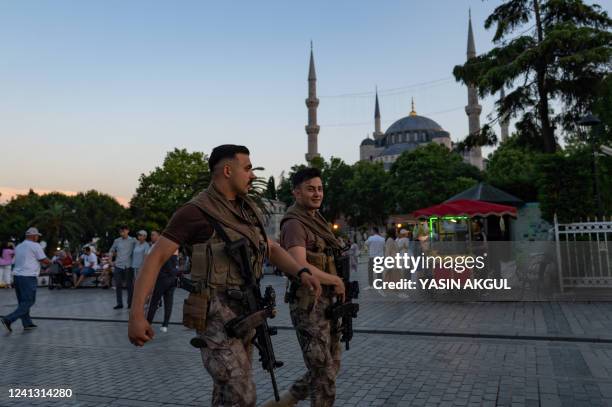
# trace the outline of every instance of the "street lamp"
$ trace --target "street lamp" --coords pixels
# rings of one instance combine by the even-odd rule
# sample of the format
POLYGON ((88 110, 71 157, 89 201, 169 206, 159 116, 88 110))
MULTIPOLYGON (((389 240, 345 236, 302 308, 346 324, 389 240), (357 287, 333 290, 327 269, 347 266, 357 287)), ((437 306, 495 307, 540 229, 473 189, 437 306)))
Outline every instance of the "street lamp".
POLYGON ((591 114, 588 114, 577 122, 578 125, 581 129, 586 142, 590 142, 592 155, 591 160, 592 166, 593 188, 596 199, 597 207, 597 218, 602 219, 603 214, 599 189, 597 173, 595 136, 593 130, 594 127, 599 125, 601 122, 597 117, 591 114))

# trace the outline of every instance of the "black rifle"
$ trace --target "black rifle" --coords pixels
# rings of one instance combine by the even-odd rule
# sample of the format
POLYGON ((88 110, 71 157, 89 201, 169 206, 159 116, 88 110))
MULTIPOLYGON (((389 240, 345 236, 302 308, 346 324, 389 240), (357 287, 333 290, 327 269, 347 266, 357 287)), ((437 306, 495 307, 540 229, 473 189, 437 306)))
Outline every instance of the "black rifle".
POLYGON ((337 329, 338 322, 341 318, 341 333, 342 331, 341 342, 345 342, 345 349, 349 350, 349 343, 353 336, 353 318, 356 318, 359 310, 359 304, 351 302, 353 299, 357 299, 359 292, 359 286, 357 281, 350 281, 350 256, 339 253, 335 257, 335 263, 337 275, 343 280, 345 288, 345 302, 337 301, 326 310, 326 317, 331 320, 333 329, 337 329))
MULTIPOLYGON (((280 401, 274 370, 282 366, 284 362, 276 361, 270 335, 278 334, 276 328, 270 328, 267 323, 267 318, 273 318, 276 312, 275 307, 275 293, 272 287, 268 286, 262 298, 259 283, 254 277, 251 265, 248 242, 244 237, 234 241, 226 241, 225 251, 239 265, 241 274, 245 284, 241 291, 237 291, 247 308, 247 313, 228 322, 225 327, 229 335, 238 337, 254 327, 256 331, 253 343, 258 350, 263 369, 269 371, 276 401, 280 401)), ((239 297, 228 293, 235 298, 239 297)))

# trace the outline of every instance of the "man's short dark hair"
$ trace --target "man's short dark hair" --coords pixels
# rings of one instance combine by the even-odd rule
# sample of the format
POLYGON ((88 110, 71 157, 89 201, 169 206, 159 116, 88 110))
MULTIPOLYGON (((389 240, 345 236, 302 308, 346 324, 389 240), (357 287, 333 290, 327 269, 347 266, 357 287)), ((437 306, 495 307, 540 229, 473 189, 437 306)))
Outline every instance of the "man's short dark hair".
POLYGON ((378 227, 373 227, 373 229, 372 227, 373 231, 375 234, 379 234, 379 231, 378 227))
POLYGON ((314 178, 321 178, 321 171, 316 168, 308 167, 310 168, 299 169, 291 178, 292 184, 293 190, 302 184, 302 183, 314 178))
POLYGON ((208 160, 209 170, 213 173, 218 163, 225 159, 234 159, 237 154, 243 154, 250 155, 250 152, 247 147, 240 145, 226 144, 215 147, 212 151, 208 160))
POLYGON ((91 247, 89 246, 87 246, 83 249, 86 251, 90 251, 91 249, 91 247))
POLYGON ((129 227, 126 225, 124 224, 119 226, 119 230, 129 230, 129 227))

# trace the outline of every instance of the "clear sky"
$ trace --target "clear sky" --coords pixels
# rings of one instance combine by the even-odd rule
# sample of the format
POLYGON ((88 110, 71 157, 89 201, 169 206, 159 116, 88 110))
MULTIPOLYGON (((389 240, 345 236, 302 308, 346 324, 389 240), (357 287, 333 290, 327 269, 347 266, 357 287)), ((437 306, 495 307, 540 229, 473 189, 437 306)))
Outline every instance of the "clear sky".
MULTIPOLYGON (((5 199, 18 191, 78 191, 94 189, 114 195, 125 203, 134 192, 140 175, 161 164, 166 152, 177 146, 208 153, 215 144, 231 143, 248 145, 253 163, 267 169, 262 175, 276 175, 304 161, 308 59, 309 43, 313 39, 320 99, 319 114, 319 152, 326 158, 337 156, 352 164, 358 159, 358 143, 373 130, 374 88, 379 88, 383 130, 410 111, 411 96, 415 98, 417 113, 434 119, 457 140, 467 134, 466 89, 452 79, 452 67, 465 61, 468 11, 471 6, 477 52, 490 50, 493 32, 483 30, 483 20, 499 2, 472 0, 400 1, 163 1, 29 1, 0 1, 0 136, 3 142, 0 163, 0 191, 5 199)), ((493 98, 483 101, 482 123, 492 108, 493 98)), ((610 0, 598 3, 609 10, 610 0)))

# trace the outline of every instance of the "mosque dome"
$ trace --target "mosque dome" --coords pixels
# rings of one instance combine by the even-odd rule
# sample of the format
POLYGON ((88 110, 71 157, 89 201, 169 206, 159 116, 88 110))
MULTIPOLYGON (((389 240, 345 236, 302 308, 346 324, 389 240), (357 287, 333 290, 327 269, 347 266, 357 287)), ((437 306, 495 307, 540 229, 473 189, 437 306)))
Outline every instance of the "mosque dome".
POLYGON ((439 131, 443 129, 438 123, 431 119, 423 116, 415 115, 411 114, 394 122, 387 130, 385 134, 404 132, 409 131, 428 130, 439 131))
POLYGON ((396 157, 405 151, 410 151, 416 148, 420 145, 431 142, 435 139, 438 140, 448 138, 450 141, 450 134, 441 127, 438 123, 431 119, 426 117, 417 115, 415 109, 413 100, 412 105, 412 109, 409 115, 394 122, 386 131, 380 143, 385 148, 380 155, 382 157, 396 157))
POLYGON ((365 138, 361 143, 360 146, 375 145, 375 141, 373 139, 369 138, 365 138))

